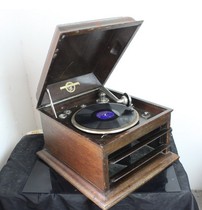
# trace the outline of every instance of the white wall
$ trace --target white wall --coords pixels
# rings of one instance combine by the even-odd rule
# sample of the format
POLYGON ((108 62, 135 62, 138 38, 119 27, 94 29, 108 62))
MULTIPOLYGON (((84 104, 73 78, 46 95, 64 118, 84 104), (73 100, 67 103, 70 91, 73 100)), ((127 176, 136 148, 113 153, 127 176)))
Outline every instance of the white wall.
MULTIPOLYGON (((36 102, 35 95, 38 82, 45 59, 55 27, 58 24, 109 17, 124 16, 131 16, 138 20, 144 20, 144 23, 108 81, 107 86, 125 92, 127 92, 135 96, 173 108, 172 119, 173 134, 175 139, 182 162, 189 176, 192 189, 202 189, 202 171, 201 167, 202 163, 202 155, 201 151, 202 145, 202 115, 201 108, 202 104, 201 93, 202 87, 200 73, 201 69, 202 33, 201 21, 202 17, 200 1, 195 0, 163 1, 158 0, 148 1, 144 0, 140 1, 133 0, 119 1, 109 1, 105 0, 97 2, 88 0, 84 1, 63 1, 59 0, 55 2, 34 1, 28 4, 26 0, 21 4, 8 6, 18 8, 13 15, 18 16, 21 26, 18 38, 11 36, 15 45, 14 51, 12 55, 18 63, 22 62, 22 57, 16 57, 15 52, 21 49, 24 63, 24 78, 26 81, 26 72, 28 77, 29 91, 33 105, 27 104, 31 113, 33 109, 37 127, 40 127, 40 122, 38 114, 35 110, 36 102), (21 40, 21 48, 16 44, 21 40)), ((15 136, 15 127, 9 119, 4 116, 11 123, 4 130, 4 134, 8 134, 12 128, 12 135, 15 136)), ((4 101, 4 114, 7 108, 10 114, 13 107, 7 106, 4 101)), ((6 60, 9 54, 4 55, 4 50, 0 49, 1 53, 6 60)), ((8 62, 4 64, 9 69, 11 64, 8 62)), ((18 29, 18 23, 14 22, 14 27, 18 29)), ((5 151, 10 151, 4 147, 0 152, 5 151)), ((34 119, 30 113, 29 119, 34 119)), ((8 20, 4 19, 6 25, 8 20)), ((9 41, 9 37, 4 38, 9 41)), ((31 126, 35 127, 34 122, 31 126)), ((21 113, 20 109, 17 113, 21 113)))
POLYGON ((8 157, 10 153, 16 144, 25 133, 36 128, 36 127, 30 93, 28 88, 28 84, 27 75, 24 66, 21 47, 22 42, 21 37, 21 29, 18 17, 16 13, 10 12, 5 12, 1 11, 0 14, 0 81, 0 146, 0 168, 4 164, 8 157))

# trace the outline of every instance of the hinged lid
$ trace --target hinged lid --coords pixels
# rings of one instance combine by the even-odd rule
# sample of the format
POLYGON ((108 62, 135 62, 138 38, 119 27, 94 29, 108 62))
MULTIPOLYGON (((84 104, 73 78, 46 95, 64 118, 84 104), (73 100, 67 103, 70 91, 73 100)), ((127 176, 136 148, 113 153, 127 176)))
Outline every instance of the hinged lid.
POLYGON ((37 107, 49 103, 46 91, 48 89, 53 99, 53 102, 67 98, 77 94, 97 88, 105 83, 130 41, 133 37, 142 23, 142 21, 136 21, 129 17, 116 18, 92 21, 58 26, 56 29, 48 54, 41 77, 38 87, 37 94, 38 103, 37 107))

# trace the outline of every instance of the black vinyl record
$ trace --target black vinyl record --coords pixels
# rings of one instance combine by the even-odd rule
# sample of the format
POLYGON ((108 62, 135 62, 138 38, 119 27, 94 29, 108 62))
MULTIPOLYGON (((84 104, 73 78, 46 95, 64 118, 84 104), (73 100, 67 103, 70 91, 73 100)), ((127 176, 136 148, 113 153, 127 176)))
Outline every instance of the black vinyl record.
POLYGON ((139 120, 139 116, 136 110, 132 109, 122 104, 114 103, 109 103, 105 104, 96 104, 90 105, 77 111, 72 117, 72 124, 77 128, 81 130, 89 133, 98 134, 104 134, 115 133, 123 131, 135 125, 139 120))

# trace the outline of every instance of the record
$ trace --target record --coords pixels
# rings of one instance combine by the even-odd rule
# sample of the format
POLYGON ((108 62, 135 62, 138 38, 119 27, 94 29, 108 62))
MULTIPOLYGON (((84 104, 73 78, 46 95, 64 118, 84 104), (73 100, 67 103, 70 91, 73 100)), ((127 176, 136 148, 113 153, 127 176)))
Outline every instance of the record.
POLYGON ((126 105, 115 103, 109 103, 105 104, 93 104, 81 109, 74 113, 71 120, 73 125, 80 130, 90 133, 97 134, 106 134, 117 133, 125 130, 135 125, 139 120, 139 116, 138 112, 130 107, 127 107, 126 105))

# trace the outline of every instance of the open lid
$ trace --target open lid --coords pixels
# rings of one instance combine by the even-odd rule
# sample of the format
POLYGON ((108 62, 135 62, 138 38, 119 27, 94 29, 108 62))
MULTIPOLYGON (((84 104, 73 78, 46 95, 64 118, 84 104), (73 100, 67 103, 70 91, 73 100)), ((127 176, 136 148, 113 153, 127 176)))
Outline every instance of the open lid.
POLYGON ((48 98, 47 89, 54 102, 97 88, 105 83, 124 51, 142 23, 142 21, 136 21, 129 17, 122 17, 120 18, 115 18, 78 23, 74 24, 62 25, 57 26, 53 38, 39 83, 37 92, 38 108, 43 105, 50 102, 48 98))

